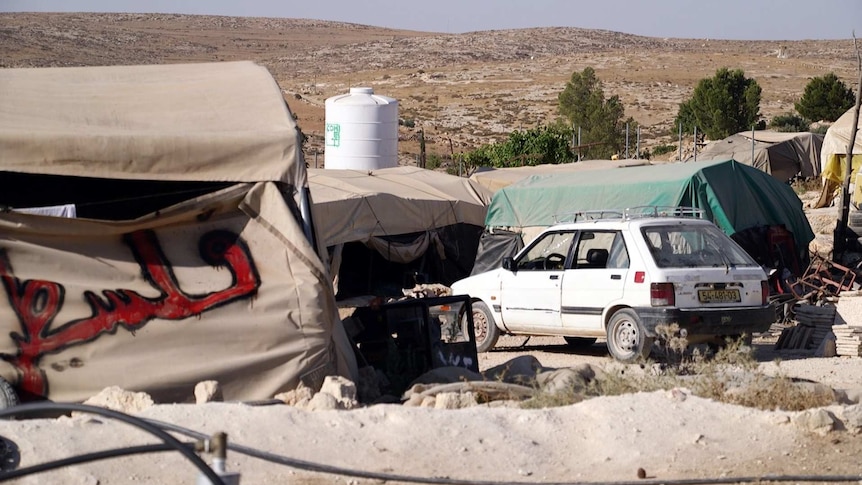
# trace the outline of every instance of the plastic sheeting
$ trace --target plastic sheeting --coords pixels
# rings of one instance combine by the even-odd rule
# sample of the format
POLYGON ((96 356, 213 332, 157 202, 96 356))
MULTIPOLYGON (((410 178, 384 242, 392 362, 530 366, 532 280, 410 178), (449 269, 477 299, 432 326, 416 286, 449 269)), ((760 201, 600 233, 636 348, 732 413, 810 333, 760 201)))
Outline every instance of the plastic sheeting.
POLYGON ((546 227, 570 218, 574 212, 590 210, 618 210, 640 206, 687 206, 703 209, 707 217, 729 235, 741 230, 757 226, 783 225, 793 233, 797 248, 806 249, 814 236, 803 210, 802 203, 790 186, 759 170, 732 160, 668 164, 531 177, 502 189, 495 194, 489 207, 485 226, 507 228, 546 227))

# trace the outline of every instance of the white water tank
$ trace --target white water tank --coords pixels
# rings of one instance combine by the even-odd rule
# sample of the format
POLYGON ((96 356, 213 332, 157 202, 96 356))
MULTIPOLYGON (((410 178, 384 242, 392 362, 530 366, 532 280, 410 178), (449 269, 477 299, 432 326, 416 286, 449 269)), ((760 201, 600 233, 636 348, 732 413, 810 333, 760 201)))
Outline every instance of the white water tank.
POLYGON ((325 102, 325 146, 324 165, 326 169, 364 169, 371 170, 398 166, 398 101, 389 97, 373 94, 373 89, 368 87, 353 87, 349 94, 330 97, 325 102))

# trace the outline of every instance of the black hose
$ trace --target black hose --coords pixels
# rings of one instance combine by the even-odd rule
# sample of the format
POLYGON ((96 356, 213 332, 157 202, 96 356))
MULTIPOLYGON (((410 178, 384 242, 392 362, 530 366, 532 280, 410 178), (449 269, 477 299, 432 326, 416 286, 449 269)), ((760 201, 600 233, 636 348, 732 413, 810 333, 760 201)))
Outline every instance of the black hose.
POLYGON ((116 411, 99 407, 82 404, 69 403, 39 402, 25 404, 4 409, 0 409, 0 419, 18 416, 24 416, 42 413, 49 411, 61 411, 65 412, 76 411, 99 415, 118 420, 139 428, 159 438, 167 445, 178 451, 196 466, 210 481, 212 485, 225 485, 224 481, 193 451, 162 429, 145 420, 116 411))
MULTIPOLYGON (((360 478, 388 481, 441 485, 597 485, 598 482, 537 482, 464 480, 441 477, 419 477, 354 470, 304 461, 240 445, 228 443, 228 450, 274 463, 308 471, 360 478)), ((776 476, 768 475, 756 477, 735 477, 663 480, 641 479, 634 481, 604 481, 599 483, 610 485, 712 485, 742 483, 756 483, 765 481, 784 482, 862 482, 862 475, 850 476, 820 476, 788 475, 776 476)), ((176 425, 155 420, 147 419, 154 426, 198 439, 204 439, 208 437, 202 433, 176 425)))
MULTIPOLYGON (((73 404, 40 403, 19 406, 0 410, 0 418, 57 410, 90 412, 114 418, 145 430, 164 440, 166 444, 136 446, 85 454, 0 474, 0 481, 17 478, 33 473, 54 469, 59 467, 132 454, 177 450, 186 456, 209 478, 213 485, 225 483, 192 450, 190 444, 183 444, 164 431, 171 431, 197 439, 209 439, 207 435, 181 426, 150 419, 132 417, 118 412, 92 406, 73 404)), ((439 477, 421 477, 359 471, 304 461, 244 446, 228 443, 228 449, 255 458, 307 471, 377 480, 427 484, 458 485, 596 485, 597 482, 529 482, 464 480, 439 477)), ((645 479, 634 481, 600 482, 609 485, 717 485, 721 484, 770 482, 862 482, 862 475, 849 476, 811 475, 785 475, 777 476, 767 475, 755 477, 735 477, 663 480, 645 479)))
MULTIPOLYGON (((45 472, 68 466, 97 461, 110 458, 157 452, 170 451, 175 450, 172 446, 165 444, 153 444, 147 445, 133 446, 115 449, 105 450, 83 454, 13 470, 4 471, 0 471, 0 482, 20 478, 28 475, 45 472)), ((195 445, 190 443, 185 445, 191 448, 195 445)))

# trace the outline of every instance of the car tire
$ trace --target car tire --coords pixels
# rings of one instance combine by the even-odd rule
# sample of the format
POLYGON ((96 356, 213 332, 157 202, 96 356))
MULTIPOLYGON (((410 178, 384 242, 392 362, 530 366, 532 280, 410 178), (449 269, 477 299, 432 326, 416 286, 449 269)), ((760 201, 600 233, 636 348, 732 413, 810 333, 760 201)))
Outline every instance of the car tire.
POLYGON ((583 349, 588 348, 594 344, 597 340, 596 338, 578 337, 564 337, 566 344, 570 347, 576 349, 583 349))
POLYGON ((848 227, 857 231, 862 230, 862 210, 858 210, 856 211, 850 211, 848 214, 848 227))
POLYGON ((637 314, 632 309, 621 309, 614 313, 607 326, 607 342, 608 350, 615 359, 624 363, 632 363, 648 357, 655 339, 648 337, 637 314))
POLYGON ((14 389, 9 382, 2 378, 0 378, 0 409, 5 409, 16 406, 20 403, 19 397, 14 389))
POLYGON ((481 301, 473 301, 471 304, 474 328, 474 334, 476 341, 477 352, 486 352, 495 346, 500 335, 499 329, 496 325, 492 314, 487 305, 481 301))

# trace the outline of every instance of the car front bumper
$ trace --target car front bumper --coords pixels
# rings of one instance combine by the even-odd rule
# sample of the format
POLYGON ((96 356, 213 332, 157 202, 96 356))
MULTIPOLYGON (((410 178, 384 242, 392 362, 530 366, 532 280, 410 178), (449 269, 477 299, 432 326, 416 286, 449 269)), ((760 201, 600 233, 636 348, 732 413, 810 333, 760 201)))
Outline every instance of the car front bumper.
POLYGON ((663 325, 678 324, 680 329, 685 331, 688 337, 707 336, 725 336, 760 333, 766 331, 776 320, 776 313, 772 304, 761 307, 727 308, 713 309, 689 309, 654 307, 646 307, 634 308, 649 336, 656 336, 656 327, 663 325))

